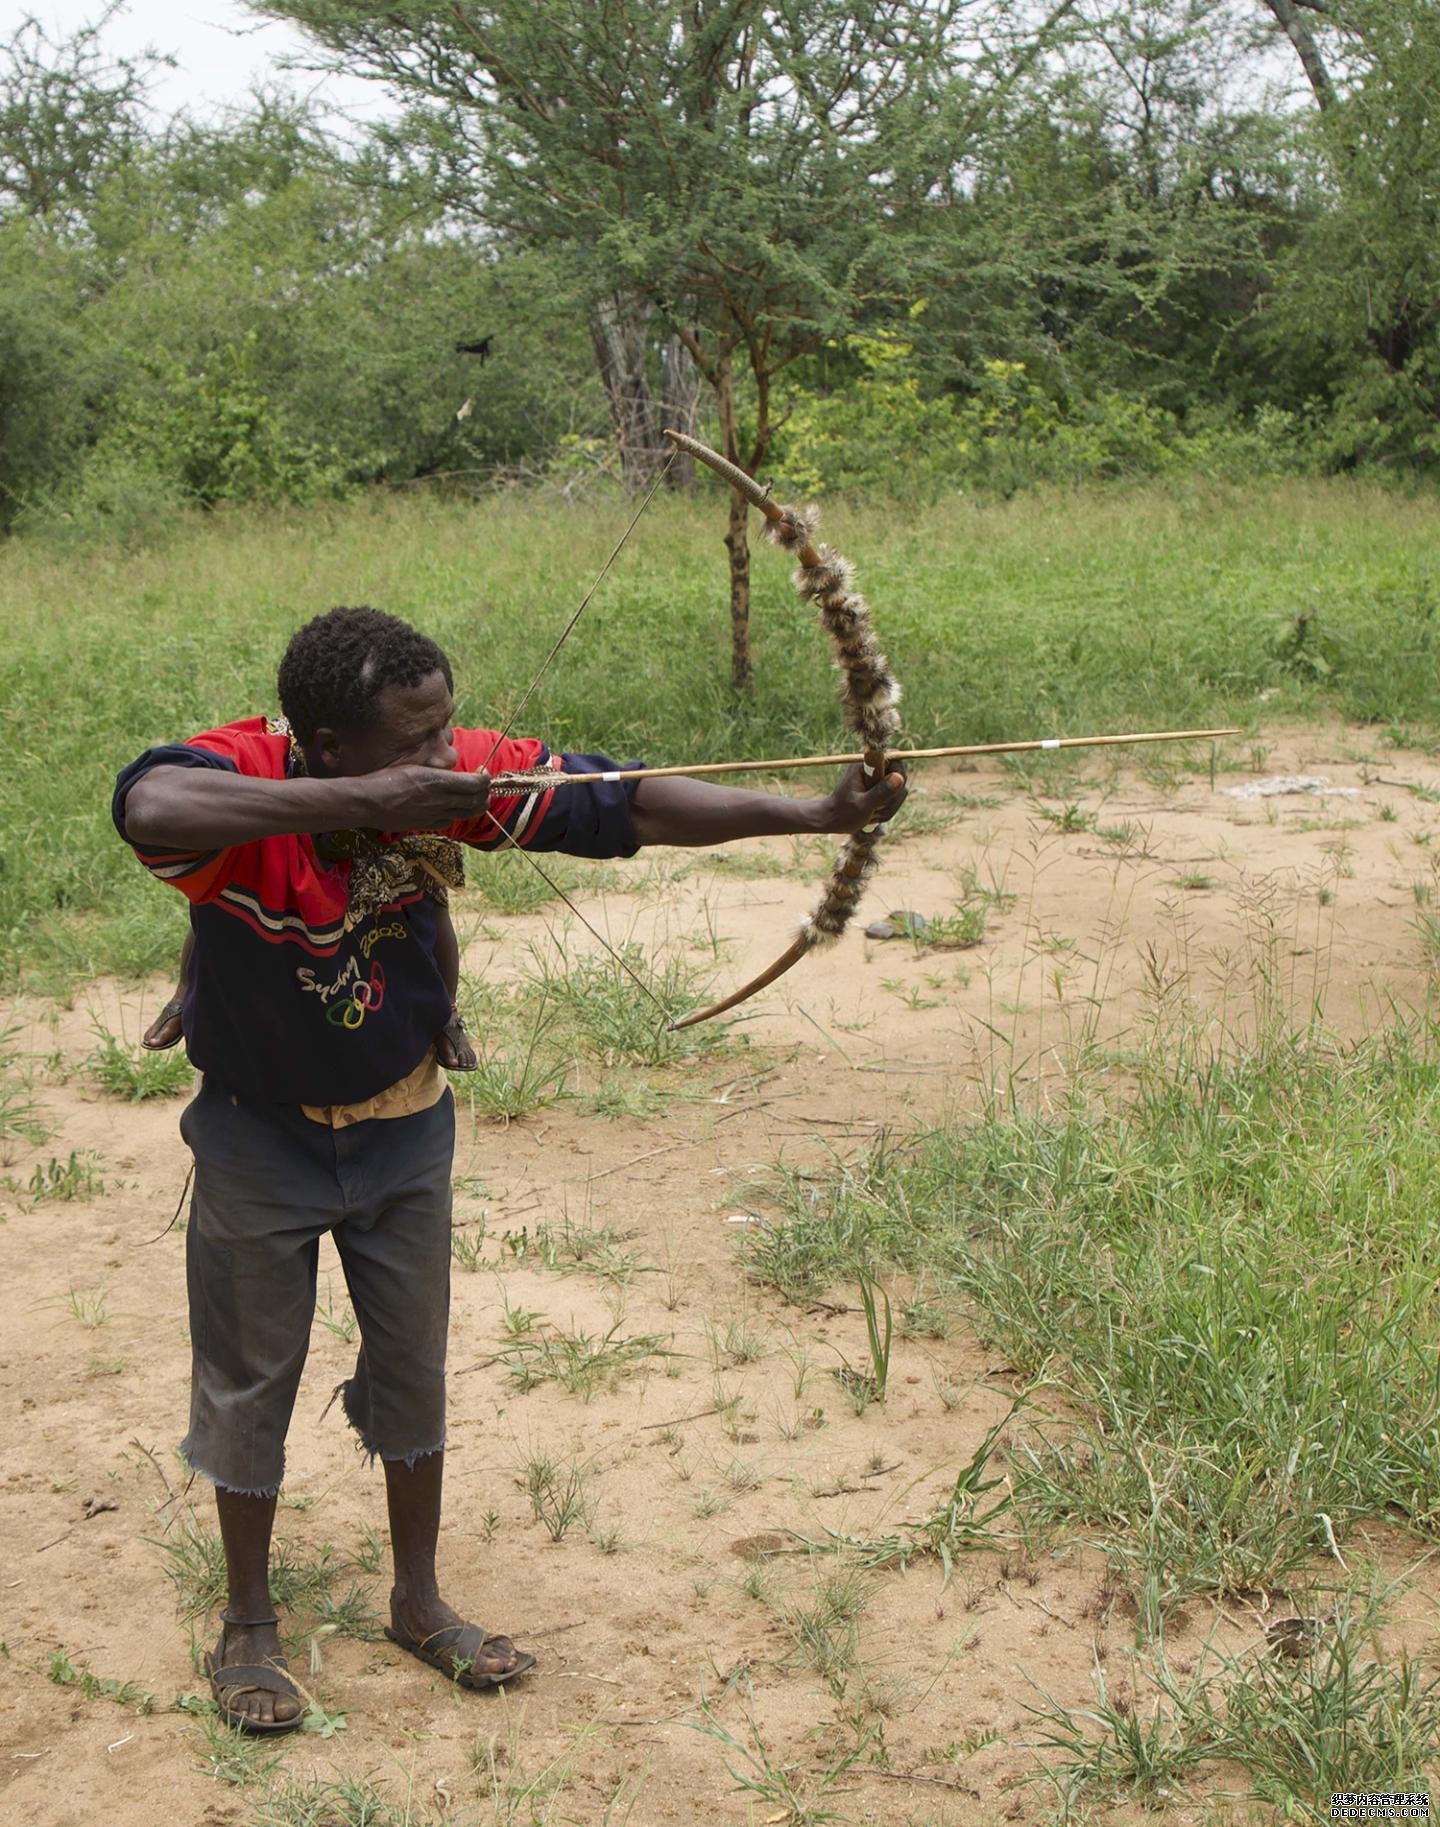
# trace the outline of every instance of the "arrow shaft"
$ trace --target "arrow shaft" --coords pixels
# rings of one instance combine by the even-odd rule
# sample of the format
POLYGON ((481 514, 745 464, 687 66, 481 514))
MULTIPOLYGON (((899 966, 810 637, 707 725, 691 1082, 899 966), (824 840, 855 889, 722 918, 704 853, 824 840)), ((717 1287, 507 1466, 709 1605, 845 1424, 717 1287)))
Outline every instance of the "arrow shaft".
MULTIPOLYGON (((1054 751, 1085 747, 1099 747, 1217 739, 1240 734, 1237 728, 1149 732, 947 746, 894 751, 886 757, 889 762, 1054 751)), ((621 769, 600 772, 558 773, 544 776, 544 784, 577 784, 782 770, 850 765, 865 760, 862 752, 621 769)), ((496 776, 496 791, 503 791, 506 775, 496 776)), ((523 776, 527 788, 540 783, 523 776)))

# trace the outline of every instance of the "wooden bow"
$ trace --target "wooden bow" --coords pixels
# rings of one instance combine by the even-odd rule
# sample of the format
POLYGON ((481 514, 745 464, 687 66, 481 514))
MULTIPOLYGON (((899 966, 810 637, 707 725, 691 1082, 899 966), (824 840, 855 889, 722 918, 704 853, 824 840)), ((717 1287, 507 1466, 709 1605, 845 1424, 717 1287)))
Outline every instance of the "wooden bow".
MULTIPOLYGON (((853 587, 853 566, 834 549, 816 542, 817 510, 777 506, 768 490, 720 454, 679 431, 665 431, 673 447, 686 452, 721 476, 766 518, 768 539, 797 558, 793 581, 802 598, 814 603, 831 641, 843 681, 842 701, 846 723, 860 740, 866 780, 882 780, 899 723, 900 687, 875 636, 868 603, 853 587)), ((836 942, 844 932, 861 900, 865 884, 878 866, 877 851, 886 826, 878 824, 848 836, 815 911, 805 919, 792 942, 772 964, 725 999, 669 1024, 680 1030, 732 1010, 783 975, 810 951, 836 942)))

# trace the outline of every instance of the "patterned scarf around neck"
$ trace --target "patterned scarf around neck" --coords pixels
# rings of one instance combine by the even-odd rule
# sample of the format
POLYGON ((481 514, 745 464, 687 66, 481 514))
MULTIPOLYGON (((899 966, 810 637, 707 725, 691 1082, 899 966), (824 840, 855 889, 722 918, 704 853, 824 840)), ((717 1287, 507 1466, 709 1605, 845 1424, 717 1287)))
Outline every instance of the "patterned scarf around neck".
MULTIPOLYGON (((345 924, 347 932, 388 905, 421 891, 441 907, 448 906, 449 891, 464 885, 463 851, 458 842, 430 832, 395 835, 384 842, 374 831, 350 830, 314 834, 313 840, 317 856, 324 864, 350 863, 345 924)), ((303 751, 284 718, 267 719, 268 733, 288 736, 291 774, 308 777, 303 751)))

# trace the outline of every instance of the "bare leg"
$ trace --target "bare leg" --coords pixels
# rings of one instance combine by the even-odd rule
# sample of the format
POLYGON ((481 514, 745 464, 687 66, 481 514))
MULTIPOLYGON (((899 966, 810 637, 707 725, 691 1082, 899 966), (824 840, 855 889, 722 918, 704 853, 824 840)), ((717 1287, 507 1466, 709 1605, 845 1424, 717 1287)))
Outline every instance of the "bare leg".
MULTIPOLYGON (((401 1461, 384 1461, 395 1576, 391 1602, 395 1620, 415 1642, 421 1642, 437 1633, 465 1622, 440 1596, 435 1562, 442 1502, 444 1452, 439 1451, 422 1456, 409 1468, 401 1461)), ((472 1672, 479 1676, 501 1674, 514 1667, 519 1657, 507 1639, 498 1639, 473 1659, 472 1672)))
MULTIPOLYGON (((273 1616, 268 1575, 270 1545, 276 1506, 276 1497, 249 1497, 217 1486, 216 1497, 220 1528, 226 1558, 229 1592, 227 1613, 235 1619, 263 1619, 273 1616)), ((216 1654, 217 1666, 264 1665, 282 1660, 277 1625, 227 1625, 216 1654)), ((229 1703, 232 1712, 245 1712, 261 1723, 282 1722, 295 1718, 301 1710, 298 1701, 265 1693, 235 1694, 229 1703)))

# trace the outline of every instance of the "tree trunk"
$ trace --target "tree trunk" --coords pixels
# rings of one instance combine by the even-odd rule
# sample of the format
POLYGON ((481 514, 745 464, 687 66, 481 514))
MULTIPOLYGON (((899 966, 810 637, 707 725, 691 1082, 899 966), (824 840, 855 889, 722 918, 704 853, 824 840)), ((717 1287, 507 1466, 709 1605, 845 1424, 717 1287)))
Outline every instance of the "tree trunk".
POLYGON ((1324 111, 1335 99, 1334 87, 1322 55, 1305 19, 1293 0, 1264 0, 1264 4, 1280 25, 1297 53, 1318 106, 1324 111))
MULTIPOLYGON (((662 353, 662 426, 694 437, 697 422, 701 377, 693 359, 677 335, 672 335, 665 342, 662 353)), ((695 480, 695 459, 687 453, 677 451, 668 474, 670 487, 677 489, 691 489, 695 480)))
MULTIPOLYGON (((729 555, 732 650, 732 686, 737 693, 748 694, 753 690, 753 669, 749 631, 750 588, 748 534, 748 504, 733 488, 730 492, 729 520, 725 543, 729 555)), ((717 376, 716 391, 723 452, 730 461, 741 465, 730 362, 727 356, 717 376)))
POLYGON ((602 300, 591 314, 591 332, 600 373, 608 398, 620 452, 625 488, 634 495, 652 486, 662 460, 656 410, 647 374, 649 307, 632 295, 615 294, 602 300))

